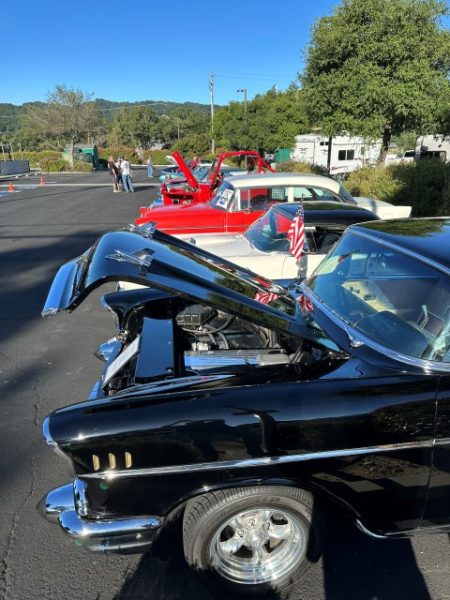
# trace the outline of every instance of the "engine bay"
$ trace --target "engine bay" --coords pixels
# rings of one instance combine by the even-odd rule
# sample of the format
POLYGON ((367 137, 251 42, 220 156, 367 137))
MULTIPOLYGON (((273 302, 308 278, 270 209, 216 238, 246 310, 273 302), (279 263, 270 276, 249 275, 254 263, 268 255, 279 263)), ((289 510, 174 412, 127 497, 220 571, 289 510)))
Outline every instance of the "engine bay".
POLYGON ((192 303, 172 297, 164 301, 156 300, 142 304, 122 315, 119 329, 120 349, 107 367, 108 376, 103 378, 105 394, 113 394, 126 388, 168 379, 220 373, 238 373, 253 372, 257 369, 283 369, 284 375, 299 379, 326 371, 343 358, 326 349, 315 347, 308 341, 259 326, 252 322, 205 305, 192 303), (127 360, 120 359, 128 353, 127 360))

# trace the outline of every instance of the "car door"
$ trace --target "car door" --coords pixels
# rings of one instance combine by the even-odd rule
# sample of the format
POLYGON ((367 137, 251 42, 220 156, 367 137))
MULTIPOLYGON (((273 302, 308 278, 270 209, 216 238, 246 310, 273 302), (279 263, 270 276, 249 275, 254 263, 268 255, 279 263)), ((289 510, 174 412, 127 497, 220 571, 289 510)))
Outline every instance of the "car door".
POLYGON ((437 413, 434 451, 433 456, 433 465, 430 479, 430 483, 424 515, 421 524, 421 528, 437 528, 450 526, 450 375, 444 375, 440 380, 437 404, 437 413))
POLYGON ((235 209, 236 210, 228 210, 225 214, 225 219, 224 217, 225 225, 225 231, 228 233, 238 233, 242 232, 246 229, 246 225, 244 223, 244 215, 243 211, 235 209))

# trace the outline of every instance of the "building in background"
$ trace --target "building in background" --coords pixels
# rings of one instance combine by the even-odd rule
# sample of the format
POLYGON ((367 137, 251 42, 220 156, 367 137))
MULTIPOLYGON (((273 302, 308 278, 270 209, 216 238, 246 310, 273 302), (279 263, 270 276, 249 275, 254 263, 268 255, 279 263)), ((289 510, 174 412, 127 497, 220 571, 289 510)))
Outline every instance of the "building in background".
POLYGON ((433 135, 427 135, 418 137, 416 141, 415 156, 416 161, 428 158, 439 158, 446 162, 450 162, 450 137, 437 134, 433 135))
POLYGON ((380 155, 382 140, 370 141, 358 136, 335 136, 331 138, 315 134, 303 134, 295 137, 295 145, 290 154, 291 160, 313 164, 327 169, 330 159, 329 171, 331 176, 350 172, 367 165, 375 165, 380 155), (331 140, 331 149, 329 146, 331 140))

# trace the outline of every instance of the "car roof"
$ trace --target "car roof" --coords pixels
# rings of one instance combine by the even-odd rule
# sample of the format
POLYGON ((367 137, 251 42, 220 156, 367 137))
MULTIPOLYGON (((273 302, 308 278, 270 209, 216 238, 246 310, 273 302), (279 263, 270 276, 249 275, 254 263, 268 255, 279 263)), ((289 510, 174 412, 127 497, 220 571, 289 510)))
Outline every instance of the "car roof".
MULTIPOLYGON (((305 200, 303 203, 305 213, 322 211, 323 212, 335 212, 339 211, 348 213, 353 211, 359 213, 363 216, 369 216, 376 217, 374 213, 366 209, 353 205, 335 201, 305 200)), ((269 210, 279 212, 292 219, 297 213, 299 206, 299 202, 295 202, 293 203, 279 203, 272 206, 269 210)))
POLYGON ((450 217, 437 217, 435 218, 403 219, 384 221, 378 221, 355 225, 350 228, 355 231, 360 231, 399 247, 419 255, 443 266, 450 270, 450 217))
POLYGON ((331 178, 319 175, 308 173, 275 173, 265 172, 267 173, 238 175, 228 178, 227 182, 237 188, 254 187, 277 186, 285 185, 288 186, 314 186, 323 187, 338 194, 340 188, 340 184, 331 178))
MULTIPOLYGON (((335 201, 309 200, 304 202, 304 219, 306 224, 320 225, 325 223, 338 225, 341 224, 349 225, 355 223, 371 220, 378 220, 379 218, 376 214, 366 209, 357 206, 335 201)), ((269 211, 276 212, 291 220, 296 216, 299 206, 299 202, 294 203, 282 203, 272 206, 269 211)))

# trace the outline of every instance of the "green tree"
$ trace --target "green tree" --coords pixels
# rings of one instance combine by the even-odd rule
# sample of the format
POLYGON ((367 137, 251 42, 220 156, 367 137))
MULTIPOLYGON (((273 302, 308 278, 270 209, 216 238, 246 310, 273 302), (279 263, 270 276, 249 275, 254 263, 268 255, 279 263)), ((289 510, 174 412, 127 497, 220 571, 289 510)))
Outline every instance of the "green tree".
POLYGON ((111 129, 110 140, 117 145, 132 145, 140 149, 148 148, 160 140, 159 117, 154 110, 146 106, 141 106, 122 110, 118 112, 111 129))
POLYGON ((240 149, 255 149, 261 152, 273 152, 280 147, 291 147, 294 142, 295 135, 305 132, 308 128, 303 91, 292 88, 284 92, 278 93, 273 89, 264 94, 258 95, 252 100, 247 103, 247 111, 242 103, 232 102, 218 111, 215 121, 215 128, 218 145, 235 150, 240 149))
POLYGON ((192 141, 186 143, 190 145, 195 136, 208 134, 210 123, 208 114, 191 108, 180 106, 170 113, 170 115, 160 115, 159 125, 161 140, 167 148, 174 144, 181 145, 184 138, 188 138, 192 141))
POLYGON ((30 138, 39 139, 44 139, 48 145, 62 149, 69 144, 73 150, 74 145, 90 137, 94 138, 102 132, 104 128, 103 120, 92 101, 92 95, 79 89, 70 88, 59 83, 53 91, 48 94, 46 103, 33 103, 28 106, 22 121, 22 129, 26 129, 30 138))
POLYGON ((307 54, 306 71, 301 78, 304 88, 309 118, 328 135, 346 132, 371 138, 383 137, 383 147, 380 157, 382 162, 392 135, 408 130, 424 133, 438 130, 440 117, 448 102, 450 58, 450 32, 442 27, 441 18, 449 12, 446 3, 440 0, 343 0, 332 15, 319 19, 315 25, 307 54))

